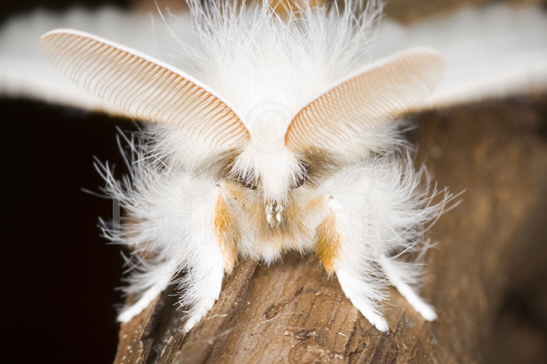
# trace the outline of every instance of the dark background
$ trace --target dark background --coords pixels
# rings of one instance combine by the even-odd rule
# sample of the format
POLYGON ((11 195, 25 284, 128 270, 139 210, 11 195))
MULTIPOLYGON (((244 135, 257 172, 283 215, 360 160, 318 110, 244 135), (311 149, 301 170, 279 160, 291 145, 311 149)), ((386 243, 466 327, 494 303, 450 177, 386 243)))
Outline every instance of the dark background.
MULTIPOLYGON (((1 168, 0 176, 1 236, 0 253, 1 287, 0 350, 2 363, 111 363, 114 357, 117 344, 116 304, 124 302, 116 288, 122 285, 122 260, 119 246, 107 246, 108 241, 99 236, 98 217, 111 218, 112 202, 83 192, 82 188, 97 191, 102 182, 92 165, 94 157, 116 163, 121 174, 123 170, 115 139, 117 125, 126 130, 134 125, 126 121, 30 101, 0 98, 1 124, 0 144, 1 168)), ((47 4, 48 9, 62 10, 74 5, 75 1, 63 0, 34 1, 28 0, 0 1, 0 22, 12 15, 35 9, 37 4, 47 4)), ((78 1, 90 7, 96 7, 106 1, 78 1)))

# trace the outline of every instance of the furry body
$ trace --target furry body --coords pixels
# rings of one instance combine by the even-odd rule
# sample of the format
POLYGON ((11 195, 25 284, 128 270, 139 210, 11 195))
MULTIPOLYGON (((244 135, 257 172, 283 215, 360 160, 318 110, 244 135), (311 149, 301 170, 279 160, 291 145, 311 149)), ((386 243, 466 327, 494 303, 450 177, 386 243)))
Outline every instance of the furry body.
MULTIPOLYGON (((390 258, 393 254, 420 249, 424 224, 441 213, 444 204, 428 206, 432 195, 419 187, 423 171, 416 172, 408 155, 398 152, 372 156, 354 166, 337 171, 316 186, 305 185, 291 190, 282 208, 273 209, 258 191, 250 189, 231 179, 216 180, 202 175, 198 176, 181 169, 168 167, 149 157, 148 144, 136 144, 130 187, 115 180, 106 172, 107 190, 112 198, 118 200, 135 222, 127 225, 122 236, 112 235, 113 240, 119 239, 133 250, 132 264, 135 268, 127 292, 134 293, 151 292, 120 315, 120 321, 127 321, 142 309, 182 271, 187 273, 174 282, 179 285, 182 305, 201 308, 188 314, 197 318, 186 325, 187 330, 208 311, 220 293, 224 272, 230 272, 239 257, 246 257, 272 263, 288 250, 317 254, 328 273, 336 273, 347 296, 380 329, 387 330, 387 323, 381 318, 379 304, 384 298, 384 290, 389 283, 408 290, 407 284, 417 284, 421 266, 390 258)), ((418 298, 415 307, 429 319, 435 319, 434 312, 418 298)), ((410 290, 409 296, 416 297, 414 291, 410 290)))
POLYGON ((201 47, 191 56, 199 66, 192 75, 202 82, 237 113, 250 135, 243 145, 217 149, 195 142, 186 132, 159 125, 151 125, 131 143, 131 178, 119 183, 105 167, 103 171, 107 184, 106 192, 124 208, 132 221, 117 235, 118 229, 105 230, 106 234, 132 249, 131 264, 134 269, 127 292, 139 295, 140 300, 120 313, 119 321, 128 321, 148 305, 151 300, 169 284, 177 284, 181 295, 180 304, 189 308, 185 330, 189 330, 206 314, 220 294, 223 275, 231 271, 240 256, 270 264, 288 250, 316 254, 329 274, 335 273, 345 293, 359 310, 381 331, 388 329, 380 308, 386 284, 394 284, 427 320, 435 319, 435 311, 418 297, 410 286, 416 284, 419 276, 418 266, 397 260, 394 254, 418 249, 424 224, 439 215, 444 204, 429 206, 430 194, 419 187, 423 172, 415 172, 399 132, 399 123, 387 120, 363 132, 351 130, 335 143, 315 137, 301 147, 289 145, 291 122, 307 104, 352 76, 364 72, 372 29, 380 9, 372 2, 359 18, 354 18, 351 5, 344 11, 303 7, 299 18, 282 19, 266 7, 245 7, 241 10, 228 6, 201 8, 193 4, 201 47))
POLYGON ((106 235, 132 249, 128 262, 133 269, 126 292, 137 294, 138 301, 121 312, 119 321, 130 321, 170 284, 178 285, 181 305, 189 309, 184 330, 189 330, 209 311, 220 294, 223 276, 231 271, 240 256, 272 263, 288 250, 316 254, 328 273, 334 273, 347 297, 374 326, 383 331, 389 330, 381 309, 386 285, 391 283, 426 320, 435 320, 435 311, 414 292, 420 276, 420 266, 400 259, 403 252, 423 250, 422 234, 425 225, 439 216, 450 196, 446 192, 440 204, 430 204, 435 193, 422 186, 425 170, 414 171, 407 144, 401 139, 399 116, 428 107, 433 88, 440 82, 443 64, 437 52, 420 48, 370 63, 370 44, 381 7, 373 1, 354 15, 361 2, 349 2, 344 10, 302 6, 294 16, 280 17, 267 6, 212 5, 203 8, 191 1, 195 26, 190 49, 180 35, 184 53, 172 66, 128 48, 85 33, 69 30, 52 31, 41 39, 48 58, 67 76, 120 109, 119 113, 148 122, 142 131, 130 139, 128 157, 131 176, 118 182, 107 167, 99 167, 107 183, 105 191, 125 209, 132 223, 104 229, 106 235))

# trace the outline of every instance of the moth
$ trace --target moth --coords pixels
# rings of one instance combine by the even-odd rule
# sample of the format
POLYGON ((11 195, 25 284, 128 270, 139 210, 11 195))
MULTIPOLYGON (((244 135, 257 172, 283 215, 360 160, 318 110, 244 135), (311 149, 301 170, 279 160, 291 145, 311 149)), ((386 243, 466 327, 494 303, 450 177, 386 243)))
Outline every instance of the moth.
MULTIPOLYGON (((426 169, 414 169, 409 146, 402 135, 405 114, 485 98, 499 97, 547 85, 547 44, 537 37, 546 30, 545 16, 536 9, 525 9, 518 12, 502 7, 459 13, 444 21, 443 38, 436 33, 440 23, 435 21, 406 28, 388 21, 376 26, 383 6, 379 1, 347 1, 343 7, 300 5, 281 16, 267 4, 189 1, 192 19, 182 16, 171 19, 182 23, 183 33, 168 25, 165 32, 181 46, 172 63, 88 32, 70 29, 49 30, 39 41, 44 55, 55 68, 98 99, 64 83, 54 101, 119 114, 144 122, 141 131, 127 137, 129 177, 117 181, 106 164, 98 167, 106 182, 105 192, 122 206, 131 221, 123 226, 103 226, 106 236, 129 247, 132 272, 126 292, 136 295, 137 301, 121 311, 118 320, 127 323, 171 284, 178 287, 180 304, 188 310, 184 330, 188 331, 206 315, 220 295, 223 277, 231 272, 240 258, 251 258, 268 264, 280 259, 286 251, 315 254, 328 274, 335 275, 348 299, 380 331, 390 330, 381 310, 387 284, 393 285, 426 320, 436 320, 436 312, 416 293, 422 266, 402 259, 409 250, 419 253, 427 247, 422 240, 423 229, 443 212, 452 195, 428 187, 426 169), (489 48, 475 48, 474 54, 464 54, 456 41, 485 26, 488 41, 501 39, 516 48, 509 52, 492 41, 489 48), (520 31, 508 39, 507 24, 520 31), (431 199, 440 193, 441 201, 434 204, 431 199)), ((38 89, 36 80, 0 78, 9 90, 17 84, 27 95, 38 89)), ((51 72, 37 77, 46 81, 51 72)))

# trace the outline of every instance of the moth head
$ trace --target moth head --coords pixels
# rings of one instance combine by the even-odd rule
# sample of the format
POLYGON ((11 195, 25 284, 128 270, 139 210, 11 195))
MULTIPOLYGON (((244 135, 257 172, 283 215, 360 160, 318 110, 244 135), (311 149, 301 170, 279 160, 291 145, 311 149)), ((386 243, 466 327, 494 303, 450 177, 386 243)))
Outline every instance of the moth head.
POLYGON ((285 148, 275 153, 270 153, 258 150, 250 144, 235 160, 229 176, 245 188, 256 191, 266 201, 275 201, 281 204, 285 202, 289 197, 292 190, 302 187, 309 179, 309 168, 307 164, 298 158, 296 154, 285 148))

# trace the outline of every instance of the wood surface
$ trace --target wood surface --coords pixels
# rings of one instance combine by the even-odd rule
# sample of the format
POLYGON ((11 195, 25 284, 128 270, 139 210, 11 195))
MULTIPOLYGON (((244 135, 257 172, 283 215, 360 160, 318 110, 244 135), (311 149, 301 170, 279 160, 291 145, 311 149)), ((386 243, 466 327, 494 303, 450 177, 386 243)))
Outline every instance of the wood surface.
MULTIPOLYGON (((547 200, 547 99, 546 95, 528 95, 507 100, 470 105, 411 116, 420 127, 408 133, 410 140, 417 145, 416 165, 425 162, 431 175, 440 187, 447 186, 453 193, 463 192, 458 206, 443 215, 426 236, 436 245, 427 255, 427 272, 421 295, 437 308, 439 319, 432 323, 425 322, 393 288, 385 307, 390 329, 388 333, 378 332, 345 298, 335 277, 328 277, 314 257, 289 254, 280 262, 269 267, 248 261, 241 262, 224 282, 222 295, 211 312, 185 337, 181 332, 184 314, 174 306, 173 292, 165 292, 144 312, 129 323, 121 325, 116 363, 336 363, 472 363, 487 362, 508 349, 486 345, 496 328, 497 316, 510 289, 530 281, 525 275, 535 276, 544 270, 547 200)), ((393 13, 402 19, 413 19, 416 9, 431 7, 428 1, 417 1, 415 6, 402 5, 393 13)), ((403 0, 392 0, 390 6, 404 4, 403 0)), ((448 8, 452 9, 455 3, 448 1, 448 8)))

